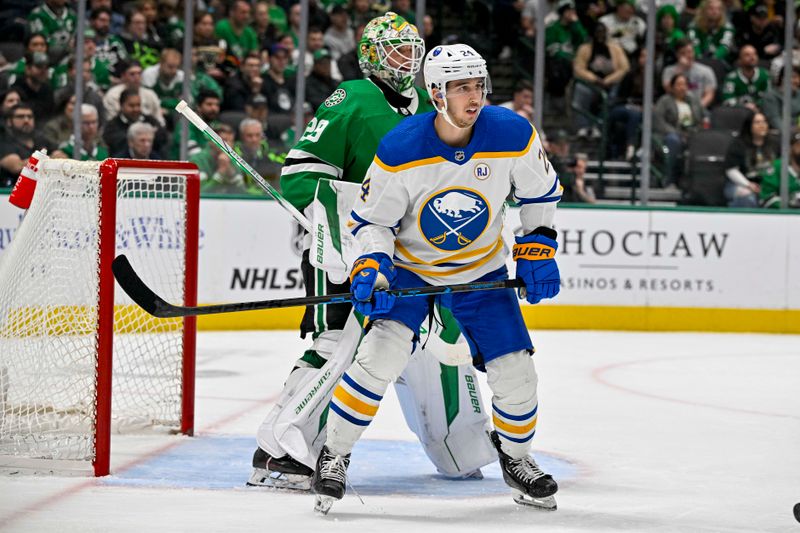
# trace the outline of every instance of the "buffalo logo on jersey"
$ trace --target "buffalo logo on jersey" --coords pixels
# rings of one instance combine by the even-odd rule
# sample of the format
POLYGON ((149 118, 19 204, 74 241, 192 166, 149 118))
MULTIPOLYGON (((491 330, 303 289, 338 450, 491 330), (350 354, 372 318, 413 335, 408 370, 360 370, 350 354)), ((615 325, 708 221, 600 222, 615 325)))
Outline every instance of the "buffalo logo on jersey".
POLYGON ((465 188, 450 188, 434 193, 424 202, 418 216, 419 229, 430 245, 440 250, 449 251, 456 251, 465 248, 479 237, 485 230, 489 224, 490 214, 487 200, 477 191, 465 188))

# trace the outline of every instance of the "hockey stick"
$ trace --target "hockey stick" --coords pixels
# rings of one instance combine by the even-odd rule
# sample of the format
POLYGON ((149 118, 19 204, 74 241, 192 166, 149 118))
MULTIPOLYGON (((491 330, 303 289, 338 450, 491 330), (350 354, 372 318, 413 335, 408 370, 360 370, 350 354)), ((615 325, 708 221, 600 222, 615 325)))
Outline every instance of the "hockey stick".
MULTIPOLYGON (((115 278, 124 291, 132 300, 149 314, 158 318, 171 318, 185 316, 193 316, 298 306, 349 303, 352 295, 347 293, 318 296, 256 301, 210 305, 193 307, 172 305, 153 292, 140 278, 125 255, 118 255, 112 263, 112 270, 115 278)), ((482 290, 518 288, 524 286, 524 282, 517 279, 486 282, 477 282, 449 285, 402 289, 387 291, 398 297, 433 295, 482 290)))
POLYGON ((312 230, 311 222, 282 196, 278 191, 253 168, 222 139, 203 119, 192 110, 183 99, 175 107, 176 111, 183 115, 198 129, 212 141, 245 172, 255 179, 257 183, 285 209, 290 213, 293 217, 306 231, 311 232, 312 230))

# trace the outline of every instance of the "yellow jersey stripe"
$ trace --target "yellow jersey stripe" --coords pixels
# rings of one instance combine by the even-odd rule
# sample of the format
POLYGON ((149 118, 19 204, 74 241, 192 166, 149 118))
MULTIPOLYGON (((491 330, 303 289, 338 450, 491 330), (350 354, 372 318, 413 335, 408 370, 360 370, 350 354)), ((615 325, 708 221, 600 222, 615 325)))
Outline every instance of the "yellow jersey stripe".
POLYGON ((529 432, 534 429, 537 423, 538 415, 534 417, 530 423, 523 426, 516 426, 505 422, 495 415, 493 415, 493 422, 496 428, 501 429, 507 432, 517 434, 525 434, 529 432))
POLYGON ((368 404, 354 397, 340 385, 338 385, 334 392, 334 396, 345 405, 357 412, 366 416, 374 417, 378 410, 378 406, 368 404))
POLYGON ((490 252, 495 246, 502 245, 502 236, 500 236, 497 241, 485 247, 470 251, 460 252, 436 261, 428 262, 422 260, 415 256, 406 248, 398 242, 395 243, 395 249, 402 254, 408 260, 417 264, 432 265, 434 266, 443 263, 465 259, 490 252))
POLYGON ((389 172, 397 172, 416 167, 445 162, 447 160, 439 156, 413 161, 395 166, 390 166, 383 162, 376 156, 373 161, 383 169, 389 172))
POLYGON ((520 151, 509 151, 487 152, 478 152, 473 155, 471 159, 488 158, 504 158, 521 156, 527 153, 530 149, 537 134, 535 127, 526 147, 520 151))
POLYGON ((498 244, 493 251, 483 258, 478 261, 471 263, 442 272, 429 270, 418 268, 408 265, 400 264, 396 264, 396 267, 405 269, 419 274, 440 277, 448 276, 474 269, 486 263, 502 249, 502 241, 498 241, 498 244))

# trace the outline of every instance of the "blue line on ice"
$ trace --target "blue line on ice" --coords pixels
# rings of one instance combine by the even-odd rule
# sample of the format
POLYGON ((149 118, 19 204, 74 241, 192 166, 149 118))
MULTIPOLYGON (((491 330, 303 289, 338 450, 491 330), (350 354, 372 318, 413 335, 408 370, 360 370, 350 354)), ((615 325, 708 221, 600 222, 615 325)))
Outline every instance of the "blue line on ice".
MULTIPOLYGON (((357 442, 348 474, 349 480, 359 493, 365 495, 388 495, 431 496, 455 498, 504 495, 509 491, 502 479, 498 464, 494 463, 482 468, 484 480, 449 480, 437 474, 418 442, 408 441, 366 440, 357 442)), ((244 485, 251 472, 251 458, 256 445, 254 437, 204 436, 189 439, 164 453, 120 473, 103 479, 103 483, 116 486, 188 489, 247 489, 244 485)), ((535 454, 537 461, 544 471, 551 473, 558 482, 573 480, 578 474, 578 468, 568 461, 539 452, 535 454)))

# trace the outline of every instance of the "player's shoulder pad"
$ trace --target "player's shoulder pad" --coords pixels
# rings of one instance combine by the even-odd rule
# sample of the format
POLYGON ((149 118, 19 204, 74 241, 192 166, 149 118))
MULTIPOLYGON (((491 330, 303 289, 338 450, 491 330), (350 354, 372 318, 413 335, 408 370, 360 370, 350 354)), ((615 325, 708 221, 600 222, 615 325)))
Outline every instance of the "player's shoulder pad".
POLYGON ((528 151, 537 134, 535 129, 528 120, 511 110, 506 108, 491 105, 484 108, 479 119, 481 132, 484 137, 484 143, 481 152, 508 152, 513 154, 522 155, 528 151))
POLYGON ((383 168, 390 171, 396 171, 403 170, 407 165, 437 157, 432 146, 425 140, 433 128, 436 111, 411 116, 404 119, 384 136, 379 145, 376 154, 376 161, 383 168))

